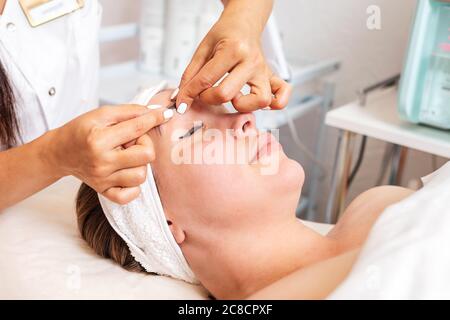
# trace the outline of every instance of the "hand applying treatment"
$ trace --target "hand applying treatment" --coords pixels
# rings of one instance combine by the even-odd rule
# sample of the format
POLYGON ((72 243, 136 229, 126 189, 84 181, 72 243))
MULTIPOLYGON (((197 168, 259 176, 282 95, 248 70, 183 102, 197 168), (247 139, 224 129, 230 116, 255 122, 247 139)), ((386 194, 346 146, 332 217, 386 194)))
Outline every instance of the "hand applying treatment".
POLYGON ((273 109, 282 109, 287 105, 291 92, 291 86, 271 72, 265 60, 260 44, 260 37, 271 11, 273 0, 262 0, 257 2, 250 0, 223 0, 225 8, 219 20, 208 33, 199 46, 182 77, 179 88, 171 98, 176 98, 177 111, 181 114, 185 113, 196 97, 206 104, 215 105, 226 103, 231 101, 236 110, 243 112, 250 112, 269 107, 273 109), (252 88, 250 94, 244 95, 240 92, 246 83, 252 88), (218 87, 214 85, 223 78, 218 87))

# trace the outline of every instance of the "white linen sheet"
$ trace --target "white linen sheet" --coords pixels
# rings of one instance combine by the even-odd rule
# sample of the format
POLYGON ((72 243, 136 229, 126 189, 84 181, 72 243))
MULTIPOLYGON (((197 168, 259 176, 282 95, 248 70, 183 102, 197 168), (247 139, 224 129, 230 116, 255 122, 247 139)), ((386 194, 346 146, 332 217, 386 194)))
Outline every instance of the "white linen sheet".
POLYGON ((355 265, 346 280, 330 295, 328 299, 450 299, 450 161, 438 171, 424 179, 424 187, 420 190, 405 200, 386 209, 374 226, 365 245, 355 265))

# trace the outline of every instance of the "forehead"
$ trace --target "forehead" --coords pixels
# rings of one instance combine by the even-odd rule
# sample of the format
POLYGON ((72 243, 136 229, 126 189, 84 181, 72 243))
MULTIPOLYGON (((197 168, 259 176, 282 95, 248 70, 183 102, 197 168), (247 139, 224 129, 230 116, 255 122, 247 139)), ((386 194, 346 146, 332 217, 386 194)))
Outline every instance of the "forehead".
MULTIPOLYGON (((190 114, 197 113, 204 114, 211 113, 221 115, 219 114, 224 114, 229 113, 225 106, 221 105, 209 105, 204 103, 197 99, 196 98, 186 114, 190 114)), ((149 104, 159 104, 163 106, 169 106, 172 102, 170 98, 172 93, 176 89, 167 89, 158 93, 150 99, 149 104)), ((182 116, 177 113, 176 114, 177 117, 182 116)))
POLYGON ((149 104, 160 104, 164 106, 168 105, 171 101, 170 98, 171 94, 173 91, 173 89, 167 89, 158 93, 150 99, 149 104))

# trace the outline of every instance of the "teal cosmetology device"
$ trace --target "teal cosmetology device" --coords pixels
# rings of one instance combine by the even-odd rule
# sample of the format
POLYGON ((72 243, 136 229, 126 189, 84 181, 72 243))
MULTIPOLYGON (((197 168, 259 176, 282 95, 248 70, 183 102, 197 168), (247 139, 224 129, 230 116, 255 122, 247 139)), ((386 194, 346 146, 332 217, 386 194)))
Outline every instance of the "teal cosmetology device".
POLYGON ((402 76, 399 99, 399 112, 403 119, 414 123, 419 123, 449 130, 450 126, 450 0, 418 0, 418 6, 405 67, 402 76))

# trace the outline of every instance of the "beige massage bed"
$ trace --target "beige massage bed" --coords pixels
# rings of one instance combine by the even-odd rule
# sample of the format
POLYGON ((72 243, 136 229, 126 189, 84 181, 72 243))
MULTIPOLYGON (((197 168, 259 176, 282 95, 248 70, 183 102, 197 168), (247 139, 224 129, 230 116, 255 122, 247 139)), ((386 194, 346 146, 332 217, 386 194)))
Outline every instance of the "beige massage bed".
MULTIPOLYGON (((126 271, 112 262, 96 256, 78 235, 74 210, 74 198, 80 182, 74 178, 65 178, 45 190, 0 214, 0 299, 207 299, 207 293, 203 288, 165 277, 134 273, 126 271)), ((312 227, 322 233, 326 233, 332 226, 328 225, 307 223, 312 227)))

